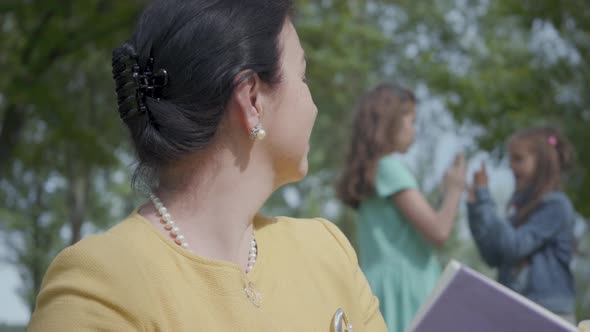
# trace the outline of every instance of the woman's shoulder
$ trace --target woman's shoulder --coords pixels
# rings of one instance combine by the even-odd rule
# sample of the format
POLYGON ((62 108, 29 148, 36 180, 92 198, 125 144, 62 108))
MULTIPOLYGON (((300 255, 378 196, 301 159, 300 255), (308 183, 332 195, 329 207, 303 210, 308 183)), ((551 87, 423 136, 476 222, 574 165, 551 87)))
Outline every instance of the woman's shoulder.
POLYGON ((110 326, 109 330, 129 330, 129 324, 136 324, 138 317, 149 311, 150 295, 145 290, 146 282, 138 271, 142 263, 129 244, 134 238, 130 235, 126 241, 122 236, 131 232, 130 226, 135 227, 132 221, 127 219, 104 233, 87 236, 75 244, 63 249, 53 260, 44 276, 40 292, 37 298, 35 312, 32 319, 32 330, 61 330, 57 327, 66 324, 90 324, 93 315, 113 318, 101 323, 110 326))
POLYGON ((51 287, 55 284, 69 284, 82 287, 107 287, 123 289, 131 289, 133 285, 137 283, 137 272, 147 258, 145 254, 141 254, 142 250, 146 250, 145 241, 145 231, 142 231, 141 221, 134 218, 133 214, 115 225, 107 231, 87 236, 76 243, 65 248, 53 259, 45 275, 43 288, 51 287))
POLYGON ((294 218, 282 216, 276 217, 265 217, 262 223, 257 224, 258 231, 263 232, 269 241, 274 242, 282 248, 290 248, 293 250, 302 250, 312 253, 321 251, 323 255, 328 255, 334 258, 356 262, 357 258, 355 251, 347 238, 337 225, 328 220, 321 218, 294 218))
POLYGON ((137 255, 141 242, 145 240, 145 235, 142 235, 140 222, 131 215, 108 230, 103 232, 86 236, 76 243, 65 248, 54 258, 47 273, 50 275, 63 272, 69 270, 78 272, 74 275, 81 277, 87 273, 91 274, 92 271, 99 270, 110 275, 117 274, 116 272, 125 273, 141 262, 136 261, 143 255, 137 255))
POLYGON ((333 233, 342 234, 336 225, 327 219, 321 218, 296 218, 284 216, 277 216, 273 217, 261 216, 262 222, 257 222, 257 228, 263 228, 270 227, 270 231, 282 234, 289 237, 299 237, 303 235, 314 237, 320 237, 333 236, 333 233))
POLYGON ((121 251, 138 244, 139 239, 145 238, 145 225, 142 225, 143 222, 137 218, 135 211, 128 216, 113 225, 107 230, 86 236, 76 243, 66 248, 68 251, 84 253, 89 252, 110 254, 114 251, 121 251))

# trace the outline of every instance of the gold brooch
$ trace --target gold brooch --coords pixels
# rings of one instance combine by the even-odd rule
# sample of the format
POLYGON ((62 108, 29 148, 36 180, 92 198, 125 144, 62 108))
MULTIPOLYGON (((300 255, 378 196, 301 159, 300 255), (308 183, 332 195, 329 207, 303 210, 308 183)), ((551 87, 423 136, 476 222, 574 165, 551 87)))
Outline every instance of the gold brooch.
POLYGON ((351 324, 343 310, 343 309, 339 308, 334 315, 331 326, 331 331, 334 332, 353 332, 353 328, 351 324))

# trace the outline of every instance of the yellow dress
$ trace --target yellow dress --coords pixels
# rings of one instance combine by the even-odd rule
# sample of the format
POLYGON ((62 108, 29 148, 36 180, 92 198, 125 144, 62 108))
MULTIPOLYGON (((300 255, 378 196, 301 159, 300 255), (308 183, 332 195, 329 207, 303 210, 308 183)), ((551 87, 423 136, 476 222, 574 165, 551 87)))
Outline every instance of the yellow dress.
POLYGON ((337 310, 341 307, 356 332, 369 331, 386 331, 379 305, 358 265, 356 254, 343 234, 330 222, 320 219, 294 219, 283 217, 272 218, 257 216, 254 223, 258 249, 258 257, 254 269, 245 275, 237 265, 220 261, 209 260, 195 255, 177 246, 138 213, 132 215, 105 233, 88 237, 61 252, 54 260, 46 273, 29 327, 31 332, 108 331, 204 331, 208 332, 223 331, 330 331, 333 318, 337 310), (259 306, 255 305, 253 294, 261 295, 259 306))

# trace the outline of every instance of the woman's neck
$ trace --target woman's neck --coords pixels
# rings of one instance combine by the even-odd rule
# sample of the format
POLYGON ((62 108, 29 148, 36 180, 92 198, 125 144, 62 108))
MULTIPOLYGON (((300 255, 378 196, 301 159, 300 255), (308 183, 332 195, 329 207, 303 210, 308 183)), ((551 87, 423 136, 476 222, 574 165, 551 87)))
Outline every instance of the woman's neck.
MULTIPOLYGON (((172 187, 162 186, 155 193, 160 198, 188 243, 191 251, 200 256, 211 259, 232 262, 242 267, 246 266, 253 230, 252 220, 275 189, 273 172, 271 166, 250 162, 245 165, 240 165, 233 154, 229 152, 218 151, 216 158, 202 158, 198 161, 188 162, 193 165, 202 164, 196 169, 178 168, 170 172, 189 174, 182 179, 182 183, 172 187), (203 164, 204 159, 210 162, 203 164)), ((149 203, 141 208, 140 213, 147 217, 151 222, 163 232, 167 233, 160 222, 158 213, 149 203)))

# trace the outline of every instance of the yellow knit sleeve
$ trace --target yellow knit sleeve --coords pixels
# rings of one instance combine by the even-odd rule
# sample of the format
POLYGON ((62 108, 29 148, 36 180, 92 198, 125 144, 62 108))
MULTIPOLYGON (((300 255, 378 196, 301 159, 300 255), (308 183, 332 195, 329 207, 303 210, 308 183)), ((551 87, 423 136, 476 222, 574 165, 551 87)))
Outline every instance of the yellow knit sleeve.
POLYGON ((133 267, 117 253, 116 246, 108 242, 106 237, 101 236, 99 241, 85 239, 81 243, 63 250, 52 262, 44 278, 40 292, 37 298, 36 307, 31 319, 28 331, 32 332, 107 331, 134 331, 143 330, 134 314, 128 310, 137 307, 138 301, 145 301, 125 273, 132 273, 133 267))
POLYGON ((356 252, 346 237, 335 224, 325 219, 317 218, 321 223, 329 232, 338 243, 349 259, 349 263, 353 266, 354 270, 351 278, 362 309, 363 307, 364 328, 359 330, 365 331, 378 332, 382 331, 386 332, 387 330, 385 323, 379 308, 379 300, 373 294, 367 280, 358 263, 356 252))

